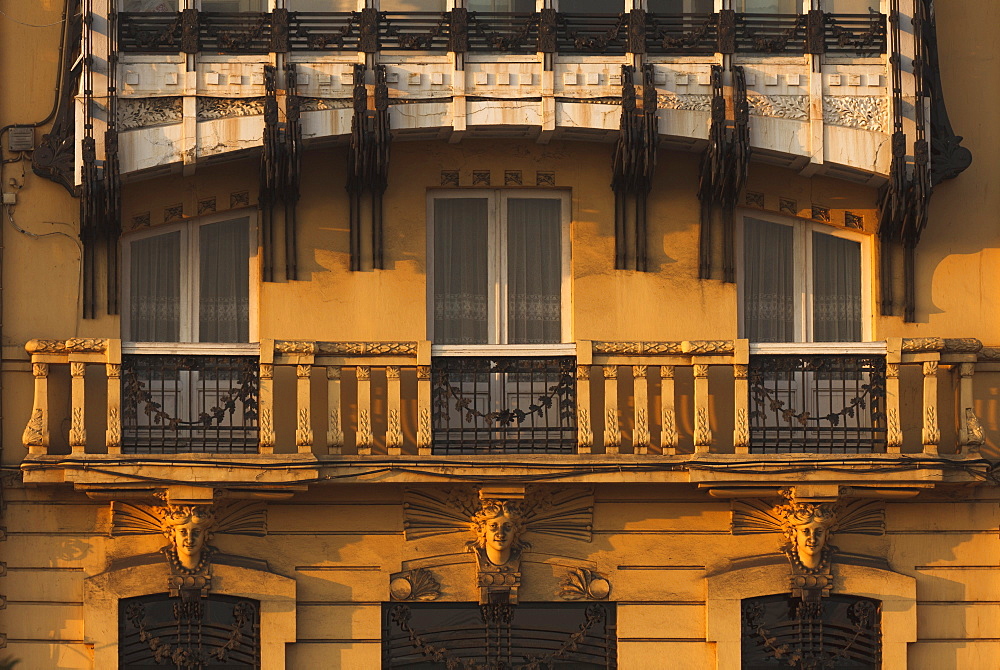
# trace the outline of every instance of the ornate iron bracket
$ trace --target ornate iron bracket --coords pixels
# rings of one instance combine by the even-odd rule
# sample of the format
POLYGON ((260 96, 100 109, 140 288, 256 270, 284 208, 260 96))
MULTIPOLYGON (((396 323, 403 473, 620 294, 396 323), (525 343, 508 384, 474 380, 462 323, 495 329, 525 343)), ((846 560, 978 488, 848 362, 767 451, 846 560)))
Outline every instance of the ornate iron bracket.
POLYGON ((298 96, 294 93, 296 86, 296 70, 294 64, 288 62, 285 66, 286 104, 286 123, 280 124, 278 116, 277 87, 277 69, 266 64, 264 71, 266 97, 264 101, 264 119, 265 123, 259 194, 264 246, 264 281, 275 281, 274 268, 274 250, 276 229, 274 209, 279 202, 283 205, 284 221, 285 273, 287 279, 294 280, 298 278, 297 265, 297 225, 296 208, 300 193, 301 150, 300 103, 298 96))
POLYGON ((648 268, 647 239, 647 197, 652 185, 658 143, 657 100, 652 65, 645 65, 642 71, 642 104, 640 109, 634 83, 635 67, 623 65, 620 132, 613 156, 613 176, 611 185, 615 195, 616 269, 629 269, 629 236, 634 244, 633 262, 635 270, 645 272, 648 268), (633 227, 630 236, 627 227, 629 199, 634 203, 633 227))

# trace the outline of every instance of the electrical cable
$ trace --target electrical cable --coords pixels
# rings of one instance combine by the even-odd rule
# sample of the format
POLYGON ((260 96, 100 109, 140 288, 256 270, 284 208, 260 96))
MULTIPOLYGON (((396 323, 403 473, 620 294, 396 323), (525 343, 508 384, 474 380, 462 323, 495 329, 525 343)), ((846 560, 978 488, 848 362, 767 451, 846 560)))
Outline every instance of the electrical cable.
POLYGON ((44 28, 59 25, 65 22, 65 17, 55 22, 47 24, 34 24, 21 21, 12 17, 1 9, 0 10, 0 15, 3 15, 6 19, 23 26, 37 28, 44 28))

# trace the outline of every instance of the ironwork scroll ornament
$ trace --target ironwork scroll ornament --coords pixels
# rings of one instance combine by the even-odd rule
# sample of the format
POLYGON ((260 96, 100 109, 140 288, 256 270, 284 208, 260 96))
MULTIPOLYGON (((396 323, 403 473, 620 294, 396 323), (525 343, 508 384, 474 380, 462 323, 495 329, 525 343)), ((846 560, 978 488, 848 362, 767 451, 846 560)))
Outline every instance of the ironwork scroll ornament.
POLYGON ((112 503, 112 521, 111 536, 163 534, 169 542, 161 550, 169 567, 168 587, 172 596, 181 596, 187 600, 207 595, 211 587, 211 564, 217 549, 209 543, 215 533, 222 533, 253 536, 266 535, 266 511, 262 503, 232 502, 185 505, 164 504, 156 506, 136 505, 116 501, 112 503))
POLYGON ((831 537, 837 532, 870 535, 883 535, 885 530, 884 509, 877 506, 875 502, 859 500, 848 502, 835 501, 821 502, 796 500, 789 489, 781 492, 787 501, 781 504, 771 505, 763 501, 735 501, 733 505, 732 531, 734 535, 766 533, 781 533, 785 540, 780 549, 788 558, 791 570, 790 579, 791 595, 807 602, 816 602, 828 595, 833 584, 832 567, 837 550, 830 542, 831 537))

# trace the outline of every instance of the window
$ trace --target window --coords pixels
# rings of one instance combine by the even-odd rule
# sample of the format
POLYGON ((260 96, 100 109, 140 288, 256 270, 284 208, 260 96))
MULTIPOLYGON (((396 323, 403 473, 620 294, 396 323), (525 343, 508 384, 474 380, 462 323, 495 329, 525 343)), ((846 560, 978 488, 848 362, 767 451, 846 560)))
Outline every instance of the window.
POLYGON ((742 336, 756 342, 857 342, 867 337, 868 296, 863 287, 869 285, 867 263, 863 262, 867 250, 861 238, 828 226, 797 221, 775 221, 745 216, 743 224, 742 336))
POLYGON ((535 0, 466 0, 465 6, 471 12, 502 13, 531 13, 535 11, 536 7, 535 0))
POLYGON ((824 0, 823 5, 824 11, 836 14, 868 14, 872 11, 879 12, 881 5, 880 0, 824 0))
POLYGON ((264 0, 201 0, 201 10, 207 12, 233 13, 242 12, 264 12, 268 11, 267 2, 264 0))
POLYGON ((357 11, 359 6, 357 0, 286 0, 285 6, 292 12, 348 12, 357 11))
POLYGON ((494 604, 484 607, 476 603, 387 603, 383 604, 383 668, 390 670, 423 670, 433 668, 512 668, 529 667, 592 670, 617 668, 616 631, 616 604, 605 602, 494 604), (436 651, 435 661, 428 660, 430 648, 436 651))
POLYGON ((623 0, 560 0, 558 4, 558 11, 566 13, 589 14, 619 14, 624 11, 624 4, 623 0))
POLYGON ((564 197, 529 192, 505 191, 456 191, 432 196, 431 203, 433 289, 431 297, 433 340, 436 344, 542 344, 569 341, 569 321, 564 314, 568 305, 568 200, 564 197))
POLYGON ((706 13, 711 13, 715 11, 715 4, 714 0, 647 0, 647 11, 656 14, 706 13))
POLYGON ((128 307, 128 316, 123 321, 125 339, 140 342, 248 342, 250 337, 249 262, 251 238, 249 217, 204 220, 160 228, 130 237, 124 245, 124 265, 128 277, 125 286, 125 303, 128 307))
POLYGON ((125 12, 154 12, 159 13, 174 12, 178 12, 178 0, 124 0, 122 5, 120 11, 125 12))
POLYGON ((448 0, 382 0, 378 6, 382 11, 399 12, 443 12, 448 10, 448 0))
POLYGON ((733 3, 733 9, 738 13, 782 14, 800 14, 802 10, 802 3, 798 0, 735 0, 733 3))

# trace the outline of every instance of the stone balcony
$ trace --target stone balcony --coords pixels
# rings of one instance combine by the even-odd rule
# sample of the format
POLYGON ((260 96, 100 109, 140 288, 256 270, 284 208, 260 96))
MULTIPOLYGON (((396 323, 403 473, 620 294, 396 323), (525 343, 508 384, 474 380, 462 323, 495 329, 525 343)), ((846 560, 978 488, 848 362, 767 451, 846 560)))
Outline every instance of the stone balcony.
POLYGON ((704 15, 657 15, 638 10, 619 15, 579 15, 548 12, 519 15, 488 15, 455 10, 441 14, 394 14, 372 10, 349 13, 206 14, 190 10, 177 15, 122 14, 118 18, 117 62, 119 154, 121 174, 193 165, 262 146, 265 125, 264 106, 271 95, 283 120, 291 103, 299 110, 302 138, 308 143, 344 141, 350 136, 356 97, 377 95, 376 66, 384 66, 389 122, 394 139, 460 139, 464 137, 517 137, 611 141, 619 130, 624 87, 631 85, 622 67, 635 65, 634 86, 655 88, 656 124, 666 147, 698 151, 708 143, 713 99, 733 110, 744 94, 732 66, 742 66, 750 115, 750 143, 759 158, 813 174, 826 171, 877 184, 889 171, 891 152, 883 150, 891 136, 894 100, 885 15, 742 15, 727 11, 704 15), (273 66, 274 82, 264 75, 273 66))
POLYGON ((826 481, 819 471, 833 466, 838 478, 870 486, 930 486, 983 463, 978 452, 995 438, 981 427, 976 411, 991 413, 987 389, 995 387, 1000 352, 971 339, 924 338, 853 344, 750 345, 746 340, 655 342, 590 342, 526 349, 487 347, 441 350, 427 342, 327 342, 266 340, 259 345, 124 344, 108 339, 32 340, 28 345, 34 377, 34 406, 24 433, 26 482, 72 482, 83 488, 144 488, 153 476, 186 482, 229 481, 283 490, 333 477, 359 481, 433 481, 435 476, 482 477, 486 466, 497 474, 535 477, 563 469, 582 479, 697 482, 703 486, 772 486, 791 475, 780 469, 812 462, 813 481, 826 481), (736 467, 742 463, 776 470, 752 475, 736 467), (890 472, 869 470, 872 463, 891 464, 890 472))

